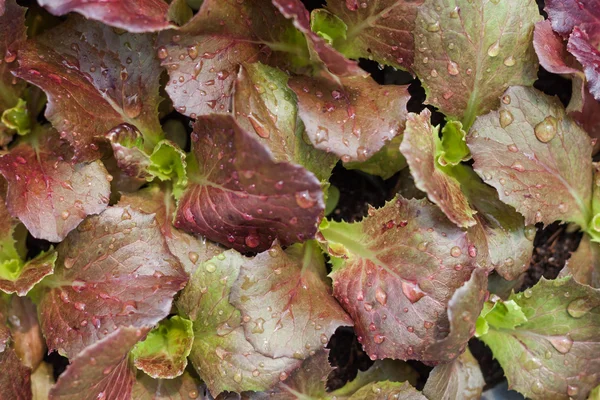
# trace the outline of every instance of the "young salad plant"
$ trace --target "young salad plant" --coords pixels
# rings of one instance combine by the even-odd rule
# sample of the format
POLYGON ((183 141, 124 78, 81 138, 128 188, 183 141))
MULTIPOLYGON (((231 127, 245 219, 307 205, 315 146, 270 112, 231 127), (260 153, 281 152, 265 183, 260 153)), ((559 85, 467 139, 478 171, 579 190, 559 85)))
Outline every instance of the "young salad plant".
POLYGON ((143 0, 0 0, 0 393, 0 400, 257 399, 291 400, 478 399, 503 376, 509 388, 530 399, 600 399, 600 165, 595 157, 600 130, 600 0, 469 0, 143 0), (531 272, 538 246, 553 247, 544 227, 558 222, 577 242, 561 271, 531 272), (560 100, 533 87, 538 76, 551 73, 572 80, 572 93, 560 100), (365 198, 365 181, 384 189, 365 198), (339 355, 349 353, 351 370, 348 374, 339 355), (352 331, 358 345, 339 339, 352 331), (490 365, 484 344, 501 366, 490 365))

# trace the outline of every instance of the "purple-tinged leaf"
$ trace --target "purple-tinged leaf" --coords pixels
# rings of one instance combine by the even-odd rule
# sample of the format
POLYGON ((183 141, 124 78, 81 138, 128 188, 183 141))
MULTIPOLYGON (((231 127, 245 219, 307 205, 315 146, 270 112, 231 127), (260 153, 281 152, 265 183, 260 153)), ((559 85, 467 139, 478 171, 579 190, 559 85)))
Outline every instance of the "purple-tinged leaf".
POLYGON ((481 398, 482 393, 485 382, 478 363, 468 349, 463 354, 450 363, 437 365, 431 372, 423 389, 423 394, 429 399, 449 400, 453 399, 476 400, 481 398))
POLYGON ((333 42, 333 46, 349 58, 366 58, 382 64, 411 71, 413 64, 415 48, 412 32, 414 30, 418 7, 422 4, 422 0, 387 0, 371 2, 361 2, 357 0, 327 0, 327 9, 343 21, 347 27, 345 37, 333 42))
POLYGON ((191 321, 178 316, 174 316, 160 322, 157 327, 150 331, 144 341, 138 343, 132 350, 132 354, 135 366, 153 378, 158 379, 172 379, 182 375, 187 365, 187 358, 190 352, 194 338, 193 331, 193 325, 191 321))
POLYGON ((110 27, 75 17, 22 46, 19 51, 19 67, 15 71, 15 75, 43 89, 48 97, 45 115, 66 140, 73 145, 79 160, 92 160, 100 157, 105 136, 115 126, 126 123, 136 126, 144 136, 146 146, 151 150, 163 134, 158 119, 160 65, 156 59, 151 36, 127 33, 119 34, 110 27))
POLYGON ((284 252, 277 243, 267 251, 259 254, 249 261, 243 263, 238 278, 232 286, 230 298, 231 304, 243 314, 245 336, 258 352, 271 357, 289 357, 305 359, 328 343, 331 336, 339 326, 352 326, 353 322, 333 297, 326 277, 325 262, 320 249, 315 242, 311 241, 302 245, 298 244, 290 247, 284 252))
POLYGON ((488 331, 479 337, 492 351, 495 357, 500 363, 509 382, 509 387, 532 399, 585 399, 589 393, 600 381, 600 291, 589 286, 580 284, 569 277, 550 281, 543 278, 533 287, 517 294, 512 294, 507 302, 486 303, 485 308, 502 306, 517 310, 522 315, 511 328, 510 314, 506 315, 506 320, 496 313, 496 319, 485 318, 489 322, 488 331))
POLYGON ((258 63, 241 65, 235 85, 235 90, 233 102, 233 108, 238 124, 248 132, 256 132, 255 138, 268 148, 271 152, 274 160, 279 162, 284 161, 300 164, 313 173, 322 181, 327 181, 337 160, 335 156, 316 149, 305 139, 303 123, 298 119, 298 110, 296 96, 287 85, 289 76, 281 70, 258 63))
POLYGON ((147 331, 130 327, 121 327, 109 335, 85 349, 73 358, 66 371, 60 375, 56 384, 50 391, 49 400, 94 400, 98 399, 127 400, 131 399, 131 393, 135 378, 135 370, 129 358, 129 352, 139 340, 141 340, 147 331))
POLYGON ((189 372, 184 372, 183 375, 173 379, 154 379, 141 372, 138 372, 132 393, 132 398, 136 400, 207 400, 212 399, 204 394, 206 390, 204 385, 201 385, 189 372))
POLYGON ((233 284, 238 278, 241 266, 251 261, 233 250, 229 250, 202 264, 196 271, 177 302, 177 308, 182 314, 193 321, 195 339, 190 356, 190 360, 209 389, 212 395, 216 397, 225 390, 240 393, 244 391, 265 391, 288 378, 292 372, 302 364, 302 358, 297 359, 285 357, 273 358, 260 354, 244 336, 244 320, 240 311, 229 303, 230 291, 233 284))
POLYGON ((427 193, 429 200, 437 204, 450 220, 460 227, 466 228, 477 224, 474 216, 477 212, 470 207, 468 199, 461 190, 461 186, 458 180, 446 172, 436 159, 437 148, 441 146, 439 135, 439 127, 433 127, 430 122, 431 112, 426 108, 419 114, 409 113, 407 119, 403 140, 400 146, 400 150, 406 159, 417 188, 427 193))
POLYGON ((472 319, 473 326, 479 311, 477 299, 486 274, 481 270, 474 274, 475 258, 469 252, 470 242, 468 234, 452 224, 438 208, 424 200, 407 200, 399 198, 376 210, 371 210, 363 221, 354 224, 331 222, 322 225, 321 230, 334 265, 332 274, 334 295, 354 320, 356 333, 371 359, 414 359, 433 362, 450 360, 457 356, 469 337, 470 325, 461 319, 458 327, 447 314, 446 310, 451 299, 457 308, 475 315, 472 319))
MULTIPOLYGON (((8 153, 0 157, 0 173, 8 180, 7 207, 11 215, 20 219, 34 237, 54 242, 60 242, 88 215, 100 213, 107 207, 110 194, 108 173, 101 162, 97 161, 87 164, 83 163, 73 165, 53 153, 53 140, 46 144, 34 147, 26 143, 19 144, 8 153)), ((41 135, 54 135, 54 132, 41 132, 41 135)))
POLYGON ((7 347, 0 354, 0 364, 2 367, 2 372, 0 375, 0 399, 13 400, 32 400, 31 383, 31 369, 23 365, 16 353, 11 347, 7 347))
POLYGON ((212 115, 198 118, 192 134, 192 147, 193 159, 188 160, 188 187, 179 200, 175 226, 189 232, 205 236, 209 239, 241 251, 254 251, 259 252, 267 250, 277 238, 283 247, 315 237, 318 223, 324 210, 324 203, 320 183, 312 173, 297 165, 283 162, 276 163, 265 147, 239 126, 231 116, 212 115))
POLYGON ((217 255, 223 252, 223 248, 203 238, 197 238, 173 227, 172 220, 176 205, 170 193, 163 191, 157 186, 151 186, 135 193, 122 195, 119 204, 121 207, 129 206, 133 209, 146 214, 154 214, 171 253, 177 257, 187 273, 191 276, 196 269, 198 264, 208 260, 217 255))
POLYGON ((58 0, 39 0, 40 5, 44 7, 51 13, 55 15, 64 15, 70 12, 77 12, 89 19, 99 21, 107 25, 123 29, 130 32, 151 32, 163 30, 172 26, 167 20, 167 16, 169 5, 163 0, 138 0, 116 1, 94 0, 74 0, 70 1, 58 0))
POLYGON ((566 110, 569 116, 575 120, 589 135, 592 139, 592 143, 596 141, 593 152, 594 156, 600 149, 600 102, 596 101, 590 92, 587 84, 584 79, 575 77, 572 82, 572 93, 571 100, 568 105, 566 110))
POLYGON ((536 23, 534 33, 533 44, 541 66, 548 71, 557 74, 579 74, 581 73, 572 55, 567 51, 566 44, 562 37, 552 30, 551 21, 545 20, 536 23))
POLYGON ((525 223, 529 225, 541 222, 548 224, 558 220, 574 222, 586 229, 591 216, 592 166, 591 161, 592 144, 587 134, 565 115, 564 108, 560 102, 533 89, 514 87, 508 90, 502 98, 502 107, 478 119, 473 126, 468 142, 474 161, 474 169, 486 183, 496 188, 501 201, 512 206, 525 217, 525 223))
POLYGON ((37 317, 37 312, 35 304, 28 297, 10 296, 10 306, 7 313, 11 331, 13 347, 22 364, 34 371, 38 368, 46 352, 46 345, 39 324, 37 317))
MULTIPOLYGON (((18 81, 9 71, 16 66, 16 58, 18 49, 26 39, 25 13, 26 9, 17 5, 16 0, 2 0, 2 4, 0 7, 0 117, 8 109, 12 108, 17 104, 25 86, 23 81, 18 81)), ((0 122, 0 145, 5 146, 11 140, 12 135, 7 126, 0 122)))
POLYGON ((45 277, 53 273, 55 263, 57 256, 56 251, 50 251, 42 254, 29 261, 24 263, 19 259, 14 264, 17 268, 11 272, 10 276, 3 276, 5 271, 4 268, 0 274, 0 290, 6 293, 15 293, 19 296, 24 296, 39 282, 45 277))
POLYGON ((54 275, 47 279, 47 289, 42 296, 39 307, 41 324, 50 350, 57 350, 70 357, 122 326, 146 327, 154 325, 169 314, 173 296, 185 285, 187 278, 179 262, 170 252, 154 216, 140 213, 128 207, 111 207, 98 216, 89 217, 58 246, 59 255, 54 275))
POLYGON ((573 252, 565 264, 565 266, 560 272, 559 277, 563 277, 571 275, 578 283, 584 284, 596 288, 600 288, 600 244, 591 241, 589 235, 583 235, 577 250, 573 252))
POLYGON ((385 400, 392 399, 415 400, 428 400, 425 396, 407 382, 396 382, 384 381, 369 384, 365 386, 352 395, 348 400, 385 400))
POLYGON ((600 1, 596 0, 547 0, 545 3, 545 10, 548 14, 549 19, 552 23, 553 30, 567 39, 576 26, 582 27, 587 32, 594 43, 598 44, 600 41, 600 1))
POLYGON ((357 62, 349 60, 327 43, 326 41, 311 30, 309 13, 301 0, 272 0, 272 2, 286 18, 292 19, 294 26, 305 35, 310 50, 315 53, 331 73, 338 77, 355 76, 365 76, 368 74, 360 68, 357 62))
POLYGON ((498 107, 499 103, 498 97, 510 86, 521 85, 532 85, 537 75, 537 60, 531 41, 535 22, 541 20, 536 2, 532 0, 481 1, 459 0, 426 0, 419 9, 414 35, 417 37, 414 70, 423 83, 428 97, 427 102, 439 108, 449 119, 461 120, 467 133, 476 117, 498 107))
POLYGON ((296 370, 286 379, 269 391, 255 393, 248 395, 248 400, 289 400, 301 398, 310 399, 319 399, 328 398, 328 394, 326 388, 327 379, 329 375, 333 370, 328 360, 329 350, 322 350, 304 361, 301 367, 296 370))
POLYGON ((105 135, 109 142, 112 148, 114 158, 120 170, 126 175, 132 178, 136 178, 143 180, 151 176, 148 170, 151 163, 150 158, 143 150, 143 137, 141 133, 135 126, 124 123, 113 128, 105 135))
MULTIPOLYGON (((588 34, 584 31, 576 27, 569 38, 567 46, 568 51, 579 61, 583 67, 589 91, 594 97, 595 99, 600 101, 600 52, 590 41, 588 34)), ((599 13, 599 21, 600 19, 600 11, 599 13)), ((599 24, 599 32, 600 30, 600 22, 599 24)))
POLYGON ((299 114, 306 128, 306 132, 313 145, 318 149, 336 154, 343 162, 366 161, 386 144, 403 131, 407 112, 406 105, 409 98, 407 87, 391 85, 383 86, 378 84, 371 78, 356 77, 341 79, 341 85, 329 80, 303 77, 294 77, 289 79, 289 85, 298 97, 299 107, 299 114))

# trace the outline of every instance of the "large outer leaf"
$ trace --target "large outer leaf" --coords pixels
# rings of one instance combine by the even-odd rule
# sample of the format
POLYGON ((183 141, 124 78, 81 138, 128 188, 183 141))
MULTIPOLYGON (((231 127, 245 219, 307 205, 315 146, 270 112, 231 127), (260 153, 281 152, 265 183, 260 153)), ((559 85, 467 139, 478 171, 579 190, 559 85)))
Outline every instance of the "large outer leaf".
POLYGON ((207 400, 211 398, 200 394, 203 388, 191 374, 187 372, 180 376, 174 379, 153 379, 141 372, 138 372, 136 381, 133 387, 132 398, 136 400, 192 400, 196 399, 201 400, 207 400))
MULTIPOLYGON (((567 46, 568 51, 573 54, 583 67, 589 90, 596 100, 600 100, 600 52, 596 46, 591 42, 588 34, 584 31, 576 27, 570 37, 567 46)), ((600 35, 600 11, 599 14, 599 21, 598 32, 600 35)))
POLYGON ((96 20, 108 25, 124 29, 130 32, 149 32, 162 30, 168 28, 170 25, 167 20, 168 4, 162 0, 138 0, 116 1, 94 0, 74 0, 70 1, 58 0, 39 0, 39 3, 55 15, 62 15, 72 12, 77 12, 92 20, 96 20))
POLYGON ((474 161, 474 169, 488 184, 496 188, 502 201, 512 206, 525 217, 526 225, 541 222, 548 224, 558 220, 575 222, 585 228, 591 216, 591 191, 592 185, 591 142, 587 134, 568 117, 559 101, 534 90, 521 87, 512 87, 505 93, 501 109, 479 118, 474 125, 468 142, 474 161))
POLYGON ((286 357, 272 358, 258 353, 244 335, 243 319, 240 312, 229 303, 229 299, 231 287, 238 277, 241 265, 250 261, 233 250, 230 250, 204 263, 198 268, 177 302, 178 310, 194 322, 194 342, 190 356, 190 360, 214 397, 224 391, 264 391, 270 389, 281 380, 285 380, 302 362, 302 358, 296 359, 286 357))
POLYGON ((365 161, 377 152, 388 142, 403 131, 406 117, 406 105, 409 98, 407 87, 390 85, 384 86, 378 85, 372 78, 355 77, 341 79, 341 85, 330 80, 303 77, 292 77, 288 84, 296 94, 299 102, 299 114, 306 127, 306 133, 315 147, 335 154, 345 162, 356 161, 365 161))
POLYGON ((256 132, 255 138, 269 148, 275 161, 285 161, 300 164, 312 172, 322 181, 327 181, 337 160, 335 156, 316 149, 304 139, 304 127, 298 118, 297 102, 294 94, 287 85, 288 75, 281 70, 258 63, 242 65, 235 84, 233 108, 238 124, 248 132, 256 132))
POLYGON ((589 285, 595 288, 600 288, 600 244, 595 242, 591 241, 589 236, 584 234, 576 251, 572 253, 559 275, 561 277, 572 275, 575 280, 579 283, 589 285))
POLYGON ((548 14, 548 16, 552 23, 553 30, 561 34, 566 38, 570 35, 574 27, 579 26, 583 28, 590 36, 592 40, 597 44, 600 40, 600 1, 596 0, 547 0, 545 3, 545 10, 548 14))
POLYGON ((0 375, 0 399, 13 400, 29 400, 32 398, 31 385, 31 369, 23 365, 16 353, 10 346, 0 353, 0 364, 2 367, 2 372, 0 375))
POLYGON ((45 114, 62 136, 72 144, 81 160, 97 159, 100 154, 99 146, 110 129, 122 123, 132 124, 142 132, 150 149, 154 147, 162 133, 157 114, 159 99, 159 80, 161 68, 154 54, 152 36, 126 33, 118 34, 110 27, 76 17, 39 37, 36 41, 30 41, 19 50, 19 68, 14 72, 17 76, 43 89, 49 98, 45 114))
POLYGON ((118 206, 129 206, 133 209, 148 214, 154 214, 171 253, 177 257, 187 273, 191 276, 196 269, 198 264, 203 262, 221 253, 225 249, 203 238, 197 238, 173 227, 172 223, 173 215, 175 211, 175 203, 170 193, 163 191, 157 186, 151 186, 134 193, 122 195, 118 206))
POLYGON ((34 237, 55 242, 61 242, 70 231, 77 227, 86 216, 102 212, 107 207, 110 194, 109 174, 99 160, 88 164, 72 164, 52 153, 51 144, 36 148, 24 143, 14 148, 7 154, 0 157, 0 171, 9 183, 6 201, 10 213, 21 220, 34 237))
POLYGON ((537 68, 536 57, 532 44, 533 24, 541 19, 535 0, 472 1, 468 0, 426 0, 420 8, 415 30, 416 46, 414 69, 426 88, 429 103, 437 107, 450 118, 461 120, 467 131, 477 116, 496 108, 499 104, 498 97, 511 85, 531 85, 536 78, 537 68))
POLYGON ((269 250, 258 255, 242 265, 239 276, 232 288, 230 299, 232 304, 244 314, 244 330, 247 340, 262 354, 272 357, 283 357, 306 358, 328 343, 329 339, 339 326, 352 326, 353 322, 331 295, 330 285, 326 280, 325 262, 321 251, 314 242, 308 242, 303 245, 295 245, 284 251, 276 244, 269 250))
POLYGON ((468 250, 470 243, 467 234, 446 219, 439 209, 425 200, 407 200, 399 198, 380 209, 369 211, 370 216, 355 224, 330 222, 328 227, 321 229, 334 262, 333 279, 334 295, 354 320, 357 335, 371 358, 417 359, 427 361, 451 360, 461 351, 474 328, 475 316, 469 321, 452 321, 446 313, 447 304, 453 299, 458 309, 477 316, 483 300, 481 291, 485 286, 485 275, 483 271, 473 274, 476 265, 468 250), (471 282, 462 288, 454 298, 455 291, 471 278, 471 282))
POLYGON ((431 400, 451 400, 455 399, 474 400, 480 399, 485 382, 477 361, 472 355, 468 349, 462 355, 450 363, 437 365, 431 372, 423 389, 424 395, 431 400))
POLYGON ((367 58, 382 64, 404 69, 411 70, 414 57, 414 41, 412 32, 415 27, 418 6, 422 3, 422 0, 386 0, 363 2, 356 0, 327 0, 327 9, 331 11, 345 23, 348 29, 344 38, 334 41, 334 46, 340 50, 343 54, 351 58, 367 58))
POLYGON ((85 349, 72 360, 68 368, 59 378, 56 384, 50 391, 49 400, 95 400, 99 399, 122 400, 131 400, 131 393, 135 378, 135 370, 129 359, 129 352, 137 342, 143 338, 146 331, 130 327, 121 327, 102 340, 85 349))
MULTIPOLYGON (((17 5, 16 0, 2 0, 2 6, 0 6, 0 117, 5 110, 15 106, 24 88, 24 82, 19 81, 10 73, 10 69, 16 66, 15 62, 18 48, 26 38, 25 13, 26 9, 17 5)), ((8 128, 0 121, 0 145, 5 146, 12 136, 7 133, 8 128)))
POLYGON ((480 337, 492 350, 495 358, 499 360, 511 387, 531 399, 584 399, 593 387, 600 383, 600 292, 586 285, 579 284, 571 278, 565 278, 549 281, 543 278, 536 286, 521 293, 511 295, 509 299, 517 303, 526 317, 526 321, 518 325, 514 329, 489 327, 488 333, 480 337))
POLYGON ((450 220, 460 227, 466 228, 477 224, 474 216, 476 212, 470 207, 468 199, 462 191, 460 183, 456 179, 441 168, 436 157, 439 140, 439 128, 432 126, 430 122, 431 112, 426 108, 419 114, 409 113, 403 139, 400 148, 408 163, 417 188, 427 193, 429 199, 438 205, 450 220))
POLYGON ((188 172, 189 186, 179 200, 175 226, 194 233, 203 235, 212 240, 242 251, 266 251, 277 238, 283 246, 313 238, 317 224, 324 209, 323 196, 318 178, 300 166, 283 162, 277 163, 263 146, 237 124, 231 116, 213 115, 199 118, 194 127, 192 149, 194 159, 190 160, 188 172))
POLYGON ((55 273, 47 282, 48 289, 41 298, 40 309, 42 327, 50 349, 57 349, 70 357, 122 326, 146 327, 154 325, 169 314, 173 297, 185 284, 187 279, 179 263, 169 251, 154 216, 140 213, 129 208, 111 207, 100 215, 88 218, 58 246, 59 255, 55 273))

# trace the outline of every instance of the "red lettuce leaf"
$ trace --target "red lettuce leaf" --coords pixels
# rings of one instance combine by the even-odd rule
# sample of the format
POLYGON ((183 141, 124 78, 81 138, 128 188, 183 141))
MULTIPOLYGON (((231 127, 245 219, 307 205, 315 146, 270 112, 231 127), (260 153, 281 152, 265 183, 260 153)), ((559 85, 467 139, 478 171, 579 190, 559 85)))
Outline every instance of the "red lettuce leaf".
POLYGON ((485 382, 477 360, 473 356, 468 350, 459 357, 450 363, 437 365, 431 372, 423 389, 423 393, 430 399, 452 399, 477 400, 481 398, 482 393, 485 382))
POLYGON ((571 275, 578 283, 584 284, 596 288, 600 288, 600 244, 592 241, 588 235, 583 235, 577 250, 573 252, 565 264, 565 266, 560 272, 559 277, 563 277, 571 275))
POLYGON ((13 400, 32 400, 31 381, 31 369, 23 365, 21 361, 12 347, 8 347, 0 353, 0 364, 2 367, 2 372, 0 375, 0 399, 13 400))
POLYGON ((412 32, 415 27, 418 7, 422 4, 421 0, 416 1, 404 0, 386 0, 371 2, 361 2, 357 0, 327 0, 327 9, 333 13, 344 22, 348 29, 343 39, 334 41, 333 45, 345 55, 354 59, 367 58, 384 65, 411 70, 414 58, 414 40, 412 32))
POLYGON ((100 341, 85 349, 73 359, 65 372, 61 374, 55 386, 50 390, 49 400, 95 400, 99 399, 122 400, 130 400, 135 377, 135 370, 129 358, 129 352, 138 341, 142 339, 147 331, 130 327, 121 327, 100 341))
POLYGON ((186 372, 182 375, 173 379, 154 379, 139 371, 132 391, 132 398, 136 400, 192 400, 197 399, 202 400, 209 399, 208 395, 203 394, 206 390, 205 386, 200 384, 190 373, 186 372))
POLYGON ((567 108, 568 115, 576 121, 589 135, 593 139, 592 142, 596 141, 593 152, 594 156, 600 149, 600 102, 596 101, 592 94, 590 93, 588 85, 583 78, 575 77, 572 81, 572 93, 571 100, 567 108))
POLYGON ((76 150, 76 156, 81 160, 92 160, 100 157, 106 133, 119 124, 128 123, 137 127, 144 136, 146 146, 151 150, 163 134, 158 119, 160 65, 154 53, 152 36, 126 33, 119 34, 110 27, 76 17, 45 33, 34 41, 30 41, 19 50, 19 67, 14 71, 15 75, 43 89, 48 97, 48 103, 45 114, 64 139, 70 142, 76 150))
POLYGON ((39 0, 39 4, 55 15, 63 15, 73 11, 83 15, 87 18, 101 22, 108 25, 126 30, 130 32, 151 32, 166 29, 171 26, 167 20, 167 13, 170 6, 163 0, 139 0, 117 1, 93 0, 74 0, 70 1, 56 0, 39 0))
POLYGON ((469 338, 483 299, 482 291, 485 287, 485 273, 477 268, 474 255, 469 249, 473 245, 467 233, 452 224, 438 208, 424 200, 407 200, 399 198, 376 210, 370 210, 369 217, 358 223, 330 223, 320 228, 334 264, 332 274, 334 295, 354 320, 357 336, 372 359, 392 358, 399 359, 414 359, 433 362, 450 360, 457 356, 469 338), (455 321, 446 312, 447 307, 456 307, 459 321, 455 321), (464 322, 460 316, 463 310, 474 317, 464 322))
POLYGON ((553 30, 566 38, 570 35, 574 28, 578 26, 586 31, 595 44, 600 43, 600 1, 596 0, 546 0, 545 5, 545 9, 552 24, 553 30))
POLYGON ((175 226, 238 250, 259 252, 267 250, 277 238, 283 247, 312 238, 316 232, 317 225, 324 210, 324 205, 320 182, 313 174, 301 167, 293 164, 275 162, 267 150, 247 132, 240 127, 231 116, 213 115, 197 119, 192 136, 192 147, 193 159, 188 162, 188 187, 179 200, 175 226))
MULTIPOLYGON (((110 194, 109 175, 101 162, 97 161, 87 164, 83 163, 73 165, 53 153, 57 141, 51 141, 36 147, 23 143, 11 149, 10 153, 0 156, 0 172, 8 180, 7 207, 11 215, 20 219, 34 237, 54 242, 60 242, 88 215, 100 213, 107 207, 110 194)), ((42 135, 53 135, 53 133, 44 131, 42 135)))
MULTIPOLYGON (((0 290, 6 293, 15 293, 20 296, 24 296, 39 282, 46 276, 52 274, 54 269, 54 265, 57 255, 53 250, 49 252, 40 254, 39 256, 25 263, 18 272, 18 277, 15 279, 9 279, 5 277, 0 278, 0 290)), ((22 260, 18 260, 20 265, 21 261, 22 260)))
POLYGON ((154 325, 169 314, 173 296, 185 285, 187 278, 176 258, 170 253, 154 216, 140 213, 128 207, 111 207, 98 216, 89 217, 58 246, 59 256, 55 272, 46 282, 47 289, 42 295, 39 308, 42 327, 50 350, 56 349, 70 357, 122 326, 146 327, 154 325))
POLYGON ((567 51, 566 44, 560 35, 559 35, 552 30, 552 26, 551 21, 545 20, 536 23, 534 33, 533 44, 541 65, 545 69, 550 72, 557 74, 580 74, 579 69, 572 55, 567 51))
POLYGON ((313 241, 304 244, 291 246, 285 252, 276 244, 266 252, 259 254, 249 261, 242 264, 239 276, 231 290, 230 301, 243 315, 245 336, 258 352, 271 357, 290 357, 306 359, 327 344, 331 336, 339 326, 353 326, 352 320, 331 295, 330 285, 326 280, 325 262, 320 249, 313 241))
POLYGON ((600 100, 600 51, 590 41, 589 35, 584 31, 576 27, 575 27, 568 41, 567 48, 570 53, 574 55, 576 59, 580 62, 583 67, 586 78, 589 91, 592 94, 596 100, 600 100))
POLYGON ((365 161, 375 154, 388 142, 403 132, 407 112, 406 107, 409 96, 407 86, 379 85, 371 78, 356 77, 341 79, 341 85, 330 80, 303 77, 294 77, 289 79, 289 85, 298 97, 299 107, 299 114, 305 124, 306 132, 312 143, 316 148, 336 154, 343 162, 365 161))

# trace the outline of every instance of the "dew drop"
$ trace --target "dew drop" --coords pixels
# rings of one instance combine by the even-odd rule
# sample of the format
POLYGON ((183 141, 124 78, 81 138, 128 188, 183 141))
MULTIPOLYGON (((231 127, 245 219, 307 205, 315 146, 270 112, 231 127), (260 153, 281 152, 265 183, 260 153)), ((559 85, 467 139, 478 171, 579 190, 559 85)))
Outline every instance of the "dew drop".
POLYGON ((68 219, 70 215, 69 211, 65 210, 61 212, 61 217, 63 220, 67 220, 68 219))
POLYGON ((460 248, 461 247, 455 246, 451 248, 450 253, 452 257, 459 258, 462 253, 462 252, 460 248))
POLYGON ((315 134, 315 140, 316 144, 319 144, 328 141, 329 137, 329 130, 326 128, 322 126, 318 126, 317 130, 315 134))
POLYGON ((499 41, 496 41, 496 42, 489 46, 488 50, 487 51, 488 56, 493 57, 499 56, 498 55, 500 51, 500 46, 499 41))
POLYGON ((321 334, 320 337, 320 342, 324 345, 326 345, 328 342, 329 341, 327 335, 323 334, 321 334))
POLYGON ((204 267, 207 272, 212 273, 216 271, 216 265, 213 263, 210 262, 206 263, 204 267))
POLYGON ((511 67, 515 65, 516 64, 516 60, 515 59, 512 55, 504 59, 503 64, 508 67, 511 67))
POLYGON ((190 399, 194 399, 198 398, 199 394, 200 393, 196 390, 192 390, 188 392, 188 396, 190 399))
POLYGON ((503 109, 502 109, 499 114, 499 119, 500 125, 502 128, 506 128, 508 126, 512 123, 514 119, 512 114, 509 110, 503 109))
POLYGON ((387 294, 382 288, 378 287, 376 290, 375 297, 378 303, 379 303, 383 306, 385 306, 387 302, 387 294))
POLYGON ((469 245, 468 248, 468 252, 469 256, 473 258, 477 256, 477 250, 476 246, 473 245, 469 245))
POLYGON ((568 385, 567 388, 567 392, 568 396, 574 397, 578 395, 579 391, 579 388, 576 386, 572 385, 568 385))
POLYGON ((558 126, 558 122, 555 117, 551 116, 547 116, 546 118, 535 126, 534 130, 536 138, 541 142, 546 143, 550 142, 555 136, 557 132, 558 126))
POLYGON ((440 25, 439 21, 437 21, 435 22, 430 24, 426 26, 427 31, 432 32, 438 32, 440 29, 440 25))
POLYGON ((158 48, 157 53, 158 58, 162 60, 166 59, 168 56, 168 50, 163 46, 162 46, 158 48))
POLYGON ((279 377, 280 381, 284 381, 288 378, 288 374, 285 372, 281 372, 279 375, 279 377))
POLYGON ((541 394, 543 391, 543 386, 539 381, 535 381, 532 385, 531 388, 532 392, 536 394, 541 394))
POLYGON ((511 97, 508 95, 504 95, 502 98, 502 102, 507 105, 511 103, 511 97))
POLYGON ((567 311, 570 316, 574 318, 581 318, 593 308, 593 304, 591 304, 584 298, 579 298, 569 303, 567 307, 567 311))
POLYGON ((450 75, 455 76, 459 74, 458 66, 455 62, 451 61, 450 61, 447 66, 447 70, 450 75))
POLYGON ((385 338, 386 337, 380 334, 376 334, 373 339, 376 344, 380 344, 384 342, 385 338))
POLYGON ((525 169, 523 165, 518 161, 516 161, 511 165, 511 169, 515 170, 519 172, 523 172, 525 169))
POLYGON ((556 350, 562 354, 564 354, 568 353, 571 349, 573 345, 573 341, 570 337, 566 336, 562 337, 562 336, 558 337, 553 337, 547 340, 549 340, 549 341, 556 350))
POLYGON ((418 284, 405 281, 402 281, 401 287, 404 294, 411 303, 415 303, 422 298, 425 294, 421 289, 418 284))
POLYGON ((532 290, 528 288, 529 289, 526 289, 523 293, 524 297, 527 298, 531 298, 532 296, 532 290))
POLYGON ((242 376, 241 372, 236 372, 233 377, 233 380, 237 383, 241 383, 242 381, 242 376))
POLYGON ((508 146, 508 150, 513 153, 517 153, 519 151, 518 147, 514 144, 512 144, 508 146))
POLYGON ((188 253, 188 257, 190 261, 194 264, 198 261, 199 257, 198 253, 191 251, 188 253))
POLYGON ((260 238, 255 234, 249 234, 249 235, 245 237, 245 244, 250 248, 255 248, 259 246, 260 242, 260 238))
POLYGON ((295 195, 296 202, 301 208, 306 209, 314 206, 315 205, 317 201, 313 198, 312 198, 310 193, 306 189, 305 191, 297 192, 295 195))

